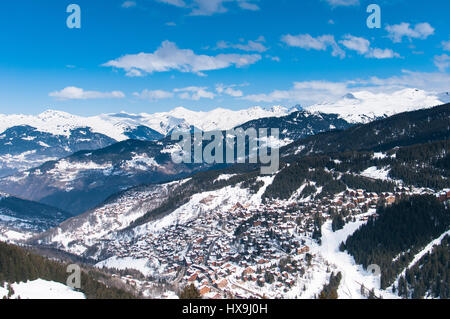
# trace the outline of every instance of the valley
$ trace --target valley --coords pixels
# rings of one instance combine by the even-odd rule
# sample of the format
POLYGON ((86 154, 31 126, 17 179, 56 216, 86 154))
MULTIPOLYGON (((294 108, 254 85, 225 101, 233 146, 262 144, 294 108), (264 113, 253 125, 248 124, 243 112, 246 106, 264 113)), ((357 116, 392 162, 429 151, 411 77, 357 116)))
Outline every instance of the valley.
MULTIPOLYGON (((52 225, 30 231, 25 227, 10 227, 16 220, 3 218, 1 225, 2 241, 70 254, 110 276, 143 298, 178 298, 182 290, 192 284, 203 299, 239 298, 302 299, 337 297, 350 299, 419 297, 432 298, 447 296, 447 291, 419 285, 407 277, 418 263, 427 264, 427 256, 446 243, 449 224, 447 219, 442 219, 429 230, 431 236, 393 250, 388 257, 396 267, 388 271, 385 257, 372 258, 372 263, 363 262, 358 252, 362 248, 356 236, 367 225, 381 220, 385 210, 400 211, 402 206, 418 197, 434 200, 447 217, 450 198, 448 156, 450 150, 448 126, 450 120, 448 104, 433 108, 403 113, 365 124, 348 125, 330 131, 330 120, 338 124, 337 117, 323 115, 307 122, 313 130, 303 134, 306 113, 298 112, 285 117, 261 119, 242 124, 246 128, 278 122, 281 127, 288 124, 290 133, 301 137, 280 148, 280 166, 278 171, 268 175, 260 174, 260 164, 237 164, 224 167, 212 166, 174 166, 167 152, 174 147, 167 140, 149 141, 126 140, 98 150, 84 151, 1 180, 1 187, 18 191, 28 187, 24 194, 46 187, 61 190, 53 193, 55 205, 64 198, 74 206, 88 198, 82 193, 72 193, 72 197, 61 197, 61 193, 69 194, 78 189, 90 194, 97 202, 80 213, 67 216, 52 225), (369 273, 371 264, 383 267, 380 274, 369 273), (101 200, 95 192, 107 188, 101 200), (395 255, 401 256, 401 264, 395 260, 395 255), (424 119, 434 124, 421 125, 424 119), (166 176, 158 177, 157 172, 165 172, 166 176), (304 118, 299 122, 291 121, 300 117, 304 118)), ((439 268, 439 278, 448 278, 445 268, 439 268)), ((49 201, 38 196, 34 200, 45 202, 49 201)), ((17 218, 17 214, 9 213, 8 218, 17 218)), ((380 226, 380 232, 385 232, 385 226, 380 226)))

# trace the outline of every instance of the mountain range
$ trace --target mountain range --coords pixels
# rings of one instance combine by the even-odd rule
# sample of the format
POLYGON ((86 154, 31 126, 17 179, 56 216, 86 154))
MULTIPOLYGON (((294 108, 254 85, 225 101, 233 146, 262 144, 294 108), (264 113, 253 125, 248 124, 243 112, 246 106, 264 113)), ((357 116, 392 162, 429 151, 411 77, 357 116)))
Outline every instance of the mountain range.
MULTIPOLYGON (((200 170, 210 169, 212 165, 202 164, 176 164, 172 161, 171 154, 179 151, 178 145, 168 137, 157 141, 127 140, 113 144, 102 149, 80 151, 71 155, 55 160, 46 162, 40 166, 31 168, 0 179, 0 189, 20 197, 54 206, 77 214, 94 207, 111 195, 122 190, 145 183, 157 183, 181 178, 200 170)), ((279 145, 286 145, 299 138, 335 129, 345 129, 351 125, 335 115, 297 111, 286 116, 265 118, 252 121, 242 124, 243 129, 266 127, 275 127, 281 130, 279 145)))
MULTIPOLYGON (((240 282, 232 291, 246 291, 255 297, 257 287, 267 287, 272 297, 276 295, 279 282, 285 289, 280 296, 289 297, 290 289, 303 296, 324 280, 316 277, 318 272, 328 279, 330 270, 341 271, 345 279, 340 283, 339 296, 365 297, 361 282, 368 285, 367 295, 395 298, 397 293, 391 284, 402 285, 404 273, 423 265, 431 266, 426 256, 442 243, 448 231, 448 209, 435 197, 448 187, 450 103, 436 107, 403 113, 364 124, 353 125, 345 129, 324 132, 300 139, 280 149, 282 160, 279 171, 272 175, 261 176, 257 165, 244 164, 198 172, 176 181, 137 186, 113 195, 102 203, 80 215, 70 218, 59 225, 32 238, 30 244, 61 250, 87 259, 101 267, 133 268, 152 278, 183 278, 187 281, 194 274, 214 272, 231 283, 240 282), (380 250, 374 242, 372 251, 366 251, 360 244, 368 239, 350 235, 366 222, 377 223, 376 212, 384 213, 378 198, 392 201, 390 211, 399 211, 406 217, 408 208, 415 212, 414 218, 424 220, 420 225, 403 221, 407 227, 383 223, 385 216, 376 225, 377 236, 386 236, 394 225, 410 239, 406 245, 401 236, 392 234, 388 251, 380 250), (276 274, 286 268, 274 260, 286 255, 294 257, 287 278, 293 272, 305 288, 281 279, 255 284, 238 274, 257 267, 248 265, 266 265, 269 272, 276 274), (373 252, 376 259, 389 264, 394 257, 395 269, 382 271, 381 287, 367 277, 366 264, 361 269, 347 260, 347 252, 359 260, 373 252), (302 239, 310 250, 313 263, 308 264, 306 256, 296 250, 302 239), (422 215, 420 209, 412 206, 429 203, 433 209, 422 215), (229 265, 238 269, 237 281, 233 272, 221 271, 229 265), (426 227, 427 235, 418 239, 419 227, 426 227), (283 225, 279 230, 275 223, 283 225), (302 268, 295 268, 300 263, 302 268)), ((446 290, 435 291, 418 284, 406 276, 409 294, 402 288, 399 296, 447 296, 446 290)), ((426 275, 431 287, 439 286, 436 277, 445 276, 445 270, 434 268, 439 275, 426 275)), ((213 286, 215 280, 206 278, 207 284, 213 286)))
POLYGON ((0 115, 0 177, 7 176, 35 167, 48 161, 62 158, 82 150, 95 150, 129 139, 148 141, 160 140, 175 130, 187 130, 198 129, 203 131, 226 130, 241 126, 247 128, 254 125, 262 127, 280 127, 281 139, 287 143, 304 136, 314 134, 325 130, 347 128, 350 124, 365 123, 398 113, 442 104, 448 100, 448 92, 437 95, 416 89, 406 89, 389 94, 375 94, 368 92, 358 92, 350 93, 334 103, 322 103, 302 108, 298 106, 291 108, 276 106, 267 109, 256 107, 236 111, 218 108, 208 112, 193 111, 180 107, 168 112, 150 114, 146 113, 134 114, 123 112, 86 117, 74 115, 62 111, 48 110, 36 116, 28 115, 0 115), (313 117, 322 117, 327 114, 328 119, 319 124, 313 117), (313 115, 309 123, 305 120, 309 114, 313 115), (299 123, 304 123, 302 128, 297 127, 299 123), (277 120, 284 117, 283 121, 277 120))
POLYGON ((57 226, 63 221, 73 216, 73 215, 59 209, 43 204, 22 199, 4 193, 0 193, 0 238, 11 239, 24 239, 30 234, 36 234, 57 226))
MULTIPOLYGON (((242 119, 234 119, 235 111, 217 110, 206 113, 196 113, 179 108, 171 112, 175 120, 159 131, 149 126, 151 116, 124 114, 95 116, 97 122, 77 122, 74 116, 57 112, 53 121, 49 112, 38 120, 26 117, 30 122, 7 128, 0 138, 4 158, 16 156, 16 171, 0 179, 0 240, 14 241, 49 251, 71 254, 96 266, 125 271, 130 268, 141 278, 174 283, 191 281, 219 292, 223 282, 235 297, 261 297, 260 288, 270 297, 312 297, 320 292, 319 287, 340 278, 339 295, 364 297, 366 293, 360 283, 369 284, 369 295, 394 298, 398 284, 400 296, 424 296, 445 297, 449 292, 435 289, 441 285, 434 278, 446 277, 446 269, 433 268, 439 275, 422 277, 420 285, 408 278, 409 268, 433 267, 424 256, 444 252, 449 223, 446 202, 449 198, 450 104, 432 105, 441 102, 417 90, 405 90, 398 93, 398 100, 376 102, 381 108, 370 107, 370 94, 348 94, 337 103, 290 109, 277 107, 267 111, 257 108, 241 111, 242 119), (221 165, 173 163, 171 154, 180 150, 169 135, 174 130, 224 130, 236 128, 280 128, 280 168, 272 175, 262 175, 258 164, 221 165), (362 247, 363 239, 356 230, 367 222, 376 223, 384 208, 392 205, 391 211, 405 213, 412 204, 417 206, 415 218, 423 221, 421 230, 414 224, 398 228, 409 240, 407 244, 401 241, 402 236, 392 236, 388 251, 381 251, 374 242, 370 252, 362 247), (382 286, 365 277, 369 257, 374 255, 381 264, 394 262, 395 269, 382 272, 382 286), (421 207, 432 201, 428 215, 420 215, 421 207), (258 275, 259 265, 264 265, 266 276, 258 275), (25 157, 24 153, 36 155, 36 161, 25 157), (349 261, 351 254, 363 267, 349 261), (43 125, 42 119, 61 125, 43 125), (417 234, 424 231, 428 234, 419 240, 417 234), (431 248, 442 245, 436 253, 431 248), (334 271, 341 272, 341 276, 334 277, 334 271), (414 101, 408 106, 406 97, 414 101), (106 125, 116 129, 109 132, 106 125)), ((390 218, 384 214, 376 226, 377 236, 389 234, 392 226, 382 222, 390 218)))
MULTIPOLYGON (((305 183, 304 177, 287 182, 300 171, 304 174, 310 169, 316 168, 359 174, 361 179, 357 181, 345 178, 348 187, 353 188, 359 183, 372 183, 367 177, 373 178, 375 174, 361 173, 380 162, 389 173, 389 165, 396 163, 396 153, 399 159, 413 144, 424 143, 433 147, 433 153, 440 154, 437 158, 442 158, 442 148, 447 149, 448 143, 443 146, 439 142, 450 138, 448 127, 450 127, 450 103, 435 108, 403 113, 388 118, 338 131, 323 133, 304 138, 280 149, 282 161, 280 171, 269 177, 260 176, 256 165, 244 164, 197 173, 186 179, 180 179, 174 182, 137 186, 111 196, 105 202, 86 212, 65 222, 58 228, 43 236, 45 242, 63 244, 58 238, 63 238, 65 247, 74 240, 71 245, 85 252, 96 240, 110 238, 112 232, 126 230, 132 234, 141 233, 140 227, 166 216, 173 221, 171 214, 187 204, 183 211, 192 210, 202 210, 202 205, 195 198, 202 199, 210 193, 219 200, 213 205, 220 208, 234 195, 220 192, 228 187, 235 187, 245 193, 259 196, 258 200, 269 199, 288 199, 295 195, 297 190, 305 183), (355 136, 368 141, 366 145, 350 137, 355 136), (403 139, 410 133, 411 139, 403 139), (307 150, 306 145, 315 145, 307 150), (341 146, 344 140, 347 146, 341 146), (298 153, 299 145, 302 151, 298 153), (370 142, 377 139, 377 143, 370 142)), ((313 182, 317 186, 322 184, 322 192, 326 191, 328 183, 319 175, 312 174, 306 182, 313 182)), ((379 189, 392 190, 393 184, 380 184, 379 189)), ((425 186, 426 180, 422 179, 418 186, 425 186)), ((342 177, 329 175, 331 179, 338 180, 342 177)), ((427 185, 438 189, 440 185, 427 185)), ((434 167, 438 165, 434 162, 429 163, 434 167)), ((441 184, 445 186, 445 177, 441 184)), ((404 160, 406 166, 410 161, 404 160)), ((375 184, 369 187, 376 189, 375 184)))

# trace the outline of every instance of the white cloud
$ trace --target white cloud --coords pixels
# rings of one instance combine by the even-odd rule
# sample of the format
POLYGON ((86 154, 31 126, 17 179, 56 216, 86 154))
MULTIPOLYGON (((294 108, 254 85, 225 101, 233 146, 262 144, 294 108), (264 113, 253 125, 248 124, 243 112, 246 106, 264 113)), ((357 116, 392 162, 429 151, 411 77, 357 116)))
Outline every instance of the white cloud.
POLYGON ((239 7, 243 9, 252 11, 256 11, 260 10, 260 7, 256 4, 249 1, 241 0, 238 2, 239 7))
POLYGON ((428 73, 426 72, 415 72, 407 70, 402 70, 402 74, 398 76, 394 76, 386 78, 372 77, 366 80, 360 80, 349 82, 353 85, 370 87, 372 90, 385 91, 393 91, 405 88, 415 88, 438 93, 450 90, 450 74, 435 72, 428 73))
POLYGON ((185 7, 186 5, 186 3, 182 0, 155 0, 159 2, 168 4, 173 5, 179 7, 185 7))
POLYGON ((276 62, 280 62, 281 61, 280 57, 276 56, 266 55, 266 59, 267 58, 271 60, 276 62))
POLYGON ((334 7, 341 6, 352 6, 359 5, 359 0, 326 0, 330 5, 334 7))
POLYGON ((319 36, 315 38, 308 34, 292 35, 288 34, 283 36, 281 40, 286 44, 292 47, 297 47, 308 50, 315 50, 326 51, 328 47, 332 48, 332 56, 338 56, 341 58, 345 58, 345 53, 339 46, 336 42, 334 36, 330 35, 325 35, 319 36))
POLYGON ((223 4, 224 0, 193 0, 193 5, 194 9, 192 10, 191 15, 212 15, 216 13, 223 13, 227 11, 223 4))
POLYGON ((146 74, 150 74, 156 72, 165 72, 175 70, 182 72, 189 72, 204 76, 203 72, 227 68, 233 66, 240 68, 253 64, 261 60, 261 56, 257 54, 248 55, 234 54, 220 54, 216 56, 200 55, 195 54, 192 50, 186 49, 179 49, 174 42, 164 41, 161 46, 153 53, 143 53, 126 55, 114 60, 110 61, 102 65, 126 70, 128 76, 142 76, 146 74))
POLYGON ((347 93, 347 85, 344 83, 324 81, 305 81, 303 82, 294 82, 293 87, 288 90, 275 90, 268 94, 258 94, 245 96, 244 99, 256 102, 263 102, 270 103, 282 101, 286 101, 296 103, 302 102, 303 103, 314 103, 318 101, 324 101, 324 99, 334 100, 334 99, 347 93))
POLYGON ((147 99, 151 101, 153 101, 163 99, 171 98, 175 95, 171 92, 162 90, 149 90, 145 89, 140 93, 136 92, 132 94, 139 98, 143 99, 147 99))
POLYGON ((124 1, 121 6, 124 8, 127 8, 136 7, 136 5, 137 5, 135 1, 124 1))
POLYGON ((209 16, 218 13, 224 13, 228 11, 228 8, 223 4, 235 2, 238 7, 244 10, 256 11, 261 9, 256 3, 260 0, 192 0, 188 1, 180 0, 156 0, 156 1, 172 5, 183 8, 187 8, 191 9, 191 15, 204 15, 209 16))
POLYGON ((400 56, 399 54, 390 49, 387 49, 371 48, 369 53, 365 56, 371 58, 382 59, 399 58, 400 56))
POLYGON ((413 39, 425 39, 434 34, 435 29, 428 23, 420 23, 415 25, 414 28, 411 28, 410 24, 405 22, 395 25, 388 25, 385 30, 389 33, 388 37, 395 43, 400 43, 405 36, 411 41, 413 39))
POLYGON ((212 99, 214 99, 216 95, 213 93, 209 91, 207 91, 208 87, 200 87, 193 86, 189 87, 176 89, 174 89, 174 92, 180 93, 178 95, 179 98, 189 100, 193 100, 197 101, 203 98, 212 99))
POLYGON ((325 102, 333 102, 339 99, 347 93, 361 91, 368 91, 374 93, 390 93, 407 88, 415 88, 437 93, 446 92, 450 91, 450 74, 437 72, 435 73, 422 73, 403 70, 401 75, 386 78, 372 77, 365 79, 357 79, 339 82, 321 81, 312 81, 294 82, 291 88, 284 90, 275 90, 271 92, 244 96, 241 98, 247 100, 259 103, 263 102, 267 103, 282 102, 305 105, 310 105, 325 102))
POLYGON ((351 35, 346 35, 345 37, 344 35, 344 40, 338 41, 342 44, 347 48, 351 50, 357 51, 360 54, 364 54, 368 53, 370 46, 371 45, 369 40, 360 37, 356 37, 351 35))
POLYGON ((443 55, 438 56, 440 55, 434 57, 434 63, 438 68, 441 72, 445 72, 446 69, 450 67, 450 56, 446 54, 441 54, 443 55))
POLYGON ((63 100, 80 100, 93 99, 114 98, 124 98, 125 94, 120 91, 107 92, 89 91, 85 91, 81 88, 71 86, 63 89, 59 91, 50 92, 48 96, 63 100))
POLYGON ((450 51, 450 40, 446 41, 442 41, 442 43, 441 43, 444 50, 449 51, 450 51))
POLYGON ((357 37, 350 35, 346 35, 343 40, 339 41, 342 45, 348 49, 356 51, 358 54, 363 55, 368 58, 384 59, 391 58, 399 57, 401 56, 390 49, 371 48, 371 44, 369 40, 361 37, 357 37))
POLYGON ((226 49, 231 48, 249 52, 259 52, 261 53, 266 51, 269 49, 261 42, 265 41, 264 37, 260 36, 257 40, 253 41, 251 40, 246 43, 240 43, 234 44, 229 42, 223 41, 219 41, 216 46, 217 49, 226 49))
POLYGON ((216 87, 216 92, 219 94, 226 94, 233 97, 241 97, 244 95, 242 91, 243 90, 236 89, 234 88, 238 86, 236 85, 229 85, 227 86, 223 84, 218 84, 216 87))

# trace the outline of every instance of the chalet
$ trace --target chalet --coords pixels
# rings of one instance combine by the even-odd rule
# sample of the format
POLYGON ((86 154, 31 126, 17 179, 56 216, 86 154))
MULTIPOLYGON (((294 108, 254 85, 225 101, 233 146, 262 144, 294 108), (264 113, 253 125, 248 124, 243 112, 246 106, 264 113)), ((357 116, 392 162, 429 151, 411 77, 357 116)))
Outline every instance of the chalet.
POLYGON ((253 268, 249 267, 247 267, 243 272, 244 275, 247 275, 255 273, 255 270, 253 268))
POLYGON ((191 282, 193 282, 197 280, 198 276, 198 274, 196 273, 194 274, 190 277, 189 277, 188 281, 191 282))
POLYGON ((201 287, 199 291, 200 295, 202 295, 202 296, 210 292, 211 291, 210 287, 206 286, 202 286, 204 287, 201 287))
POLYGON ((218 288, 222 289, 226 287, 227 287, 228 283, 227 279, 224 279, 220 281, 217 285, 218 288))
POLYGON ((387 205, 391 205, 395 203, 396 199, 396 197, 391 195, 387 197, 386 196, 385 201, 387 205))

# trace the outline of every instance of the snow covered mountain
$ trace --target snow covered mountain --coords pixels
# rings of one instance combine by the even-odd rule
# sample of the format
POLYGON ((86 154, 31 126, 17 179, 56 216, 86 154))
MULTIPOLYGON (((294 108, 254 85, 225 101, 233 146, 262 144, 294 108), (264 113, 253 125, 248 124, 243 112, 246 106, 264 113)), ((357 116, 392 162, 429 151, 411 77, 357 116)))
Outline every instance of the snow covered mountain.
POLYGON ((33 127, 24 125, 25 126, 16 126, 6 129, 0 136, 0 177, 11 175, 17 172, 41 165, 45 162, 58 159, 72 154, 81 150, 92 150, 102 148, 117 142, 115 140, 105 135, 98 133, 93 133, 90 128, 77 128, 71 129, 68 135, 56 135, 46 132, 40 131, 33 127))
MULTIPOLYGON (((269 298, 312 298, 321 292, 333 272, 341 272, 343 276, 337 295, 342 298, 365 298, 372 289, 377 297, 396 298, 395 291, 380 286, 380 280, 369 272, 366 265, 358 265, 348 251, 342 251, 340 244, 348 239, 377 212, 377 205, 398 198, 406 198, 412 195, 450 196, 449 189, 442 195, 449 172, 447 167, 449 146, 448 139, 449 104, 435 108, 405 113, 371 123, 353 126, 348 130, 320 134, 313 138, 315 147, 302 156, 289 158, 280 166, 280 170, 272 176, 261 176, 259 170, 246 165, 202 172, 178 181, 137 187, 118 193, 93 209, 31 239, 30 243, 63 250, 97 262, 97 267, 132 268, 140 271, 145 275, 175 283, 193 283, 199 288, 210 287, 214 294, 205 294, 206 299, 220 293, 219 285, 242 297, 269 298), (259 266, 274 275, 285 273, 284 278, 276 279, 256 273, 259 266), (337 230, 335 218, 341 214, 343 227, 337 230), (382 152, 374 152, 381 145, 386 149, 382 152), (409 130, 409 140, 404 140, 404 133, 409 130), (340 137, 330 141, 328 135, 340 137), (425 168, 417 173, 418 167, 425 168)), ((448 223, 424 243, 431 247, 441 241, 448 228, 448 223)), ((413 254, 407 258, 415 260, 421 256, 413 254)))
MULTIPOLYGON (((134 230, 131 236, 147 234, 148 229, 140 225, 157 225, 158 229, 165 226, 157 221, 166 220, 176 224, 182 220, 186 221, 208 211, 212 206, 221 209, 238 204, 260 205, 265 197, 278 198, 280 194, 286 194, 286 198, 295 199, 304 189, 296 189, 302 185, 301 176, 296 175, 295 166, 308 172, 308 165, 342 165, 343 172, 348 173, 348 169, 365 178, 388 180, 389 168, 382 174, 373 174, 373 170, 377 171, 376 161, 395 161, 395 155, 385 159, 386 155, 375 153, 372 160, 365 160, 362 165, 347 155, 348 150, 365 152, 369 150, 376 150, 383 144, 386 150, 396 150, 398 145, 409 145, 424 141, 439 141, 449 135, 443 128, 448 126, 449 120, 450 104, 431 109, 405 113, 378 121, 376 127, 371 123, 352 127, 347 130, 321 134, 306 139, 312 139, 312 146, 305 154, 305 163, 297 164, 301 157, 288 164, 273 176, 259 176, 259 171, 253 167, 240 166, 202 172, 186 179, 168 183, 138 186, 119 193, 81 215, 72 218, 38 238, 47 244, 55 244, 59 247, 73 253, 83 254, 89 250, 88 254, 94 254, 90 248, 107 238, 114 240, 119 232, 131 226, 134 230), (321 164, 326 154, 334 151, 342 153, 347 162, 328 160, 329 164, 321 164), (405 142, 402 134, 389 134, 388 132, 401 132, 410 127, 416 128, 409 135, 417 137, 416 141, 410 139, 405 142), (359 138, 351 138, 353 133, 365 139, 367 143, 360 143, 359 138), (312 162, 308 162, 308 156, 323 156, 320 161, 313 158, 312 162), (429 118, 433 125, 419 126, 429 118), (283 184, 283 179, 288 179, 288 185, 283 184), (330 142, 329 136, 338 136, 330 142), (169 198, 173 200, 172 204, 166 203, 169 198), (179 207, 178 216, 173 215, 179 207), (290 189, 290 184, 299 185, 290 189), (344 140, 348 145, 341 146, 344 140)), ((74 161, 70 167, 81 169, 81 161, 86 155, 89 161, 95 161, 97 167, 91 162, 91 170, 98 169, 106 184, 112 178, 107 175, 114 171, 123 181, 127 181, 142 175, 133 176, 130 163, 139 164, 144 170, 150 170, 149 163, 144 163, 144 154, 133 161, 127 160, 131 140, 99 151, 68 158, 64 161, 74 161), (101 160, 104 154, 113 154, 112 147, 128 150, 118 154, 123 172, 119 171, 119 166, 100 167, 101 160), (123 170, 127 166, 131 170, 123 170)), ((85 175, 80 171, 75 171, 70 175, 64 172, 61 161, 46 168, 46 174, 31 171, 23 180, 41 185, 53 184, 58 180, 63 181, 59 195, 63 194, 65 188, 79 184, 86 184, 85 180, 89 174, 85 175), (73 180, 69 181, 63 176, 72 176, 73 180), (49 177, 58 174, 63 177, 49 177), (44 179, 49 178, 50 182, 44 179)), ((317 188, 314 192, 326 191, 327 187, 319 187, 324 175, 310 173, 317 188)), ((143 142, 133 142, 135 148, 130 154, 137 154, 143 142)), ((291 147, 282 148, 282 152, 290 154, 297 142, 291 147)), ((19 181, 16 185, 18 189, 26 187, 19 181)), ((332 178, 340 179, 339 173, 332 178)), ((3 179, 1 183, 6 183, 8 179, 3 179)), ((91 182, 93 177, 86 179, 91 182)))
POLYGON ((80 255, 85 254, 87 250, 93 251, 92 247, 96 245, 101 240, 116 232, 124 229, 137 219, 141 217, 150 211, 158 207, 169 197, 169 193, 172 192, 184 182, 184 181, 169 183, 144 186, 140 186, 121 192, 111 197, 102 204, 95 208, 90 210, 83 214, 69 219, 62 223, 57 227, 45 232, 34 239, 41 244, 48 245, 55 245, 59 248, 80 255))
POLYGON ((195 112, 180 107, 166 113, 146 114, 129 114, 124 112, 115 114, 102 114, 97 116, 87 117, 78 116, 63 112, 50 110, 36 116, 26 115, 0 115, 0 177, 6 176, 38 166, 47 161, 60 159, 81 150, 94 150, 106 147, 117 142, 132 139, 147 141, 154 141, 159 140, 176 129, 188 130, 194 127, 205 131, 230 129, 247 121, 267 117, 281 117, 295 110, 281 107, 275 107, 266 110, 258 107, 237 111, 222 109, 216 109, 209 112, 195 112))
POLYGON ((170 145, 162 142, 127 140, 96 151, 81 151, 60 160, 47 162, 38 167, 1 179, 0 188, 16 196, 30 200, 37 201, 77 214, 81 213, 97 205, 116 192, 141 184, 161 182, 184 176, 200 169, 205 169, 209 165, 191 164, 174 164, 170 153, 175 149, 170 145))
POLYGON ((280 140, 283 141, 283 145, 285 145, 306 137, 328 131, 337 130, 341 130, 349 128, 352 124, 346 121, 335 114, 329 114, 317 112, 312 113, 304 110, 293 112, 286 116, 280 117, 272 117, 253 120, 245 123, 240 126, 245 130, 249 128, 278 128, 280 133, 280 140))
POLYGON ((55 227, 63 221, 73 216, 67 213, 62 210, 35 202, 24 200, 4 193, 0 193, 0 240, 18 240, 23 239, 37 233, 45 231, 50 228, 55 227))
POLYGON ((36 116, 28 115, 0 115, 0 159, 0 177, 11 175, 37 166, 47 161, 61 158, 82 150, 93 150, 106 147, 116 142, 132 139, 148 141, 159 140, 176 129, 189 130, 195 128, 205 131, 230 129, 245 124, 244 127, 279 127, 285 144, 306 136, 337 128, 342 129, 347 128, 350 123, 366 123, 402 112, 431 107, 450 100, 448 92, 435 95, 421 90, 405 89, 389 94, 362 91, 347 94, 337 102, 318 104, 307 107, 299 113, 301 107, 288 108, 281 106, 275 106, 267 109, 256 107, 236 111, 220 108, 208 112, 192 111, 182 107, 166 112, 150 114, 146 113, 134 114, 124 112, 112 114, 104 114, 88 117, 73 115, 65 112, 50 110, 36 116))
POLYGON ((181 128, 193 126, 204 131, 230 129, 248 121, 265 117, 277 117, 286 115, 296 110, 277 106, 270 109, 265 109, 257 107, 236 111, 218 108, 208 112, 201 112, 193 111, 180 107, 168 112, 150 114, 146 113, 136 114, 131 114, 124 112, 112 114, 104 114, 88 117, 79 116, 60 111, 50 110, 36 116, 28 115, 0 115, 0 132, 14 126, 26 125, 34 128, 38 131, 60 136, 70 136, 72 131, 79 128, 90 128, 92 132, 102 134, 118 141, 122 141, 131 138, 130 135, 137 135, 136 131, 145 127, 154 131, 155 139, 166 135, 175 128, 181 128))
POLYGON ((283 156, 293 155, 298 156, 307 155, 313 153, 319 153, 342 152, 352 150, 373 149, 378 151, 388 149, 394 147, 424 143, 434 140, 446 140, 450 138, 450 104, 445 104, 436 107, 401 113, 381 120, 375 121, 365 124, 357 124, 342 132, 328 132, 320 135, 312 136, 295 141, 282 149, 283 156))
POLYGON ((337 114, 343 119, 351 123, 367 123, 377 119, 391 116, 398 113, 412 111, 424 108, 428 108, 446 103, 448 99, 448 94, 443 93, 438 95, 421 90, 408 88, 391 93, 374 93, 366 91, 361 91, 347 94, 336 102, 316 104, 304 108, 311 112, 318 112, 337 114))
MULTIPOLYGON (((0 179, 0 189, 30 200, 40 201, 75 213, 80 213, 99 204, 107 197, 118 191, 144 183, 154 183, 173 179, 200 170, 208 169, 212 165, 177 165, 172 162, 170 154, 180 148, 167 137, 157 142, 149 141, 128 140, 114 144, 105 148, 93 151, 84 151, 34 167, 0 179)), ((350 124, 334 115, 296 111, 286 116, 263 118, 245 123, 241 126, 245 129, 249 128, 274 127, 280 129, 280 141, 274 141, 280 146, 288 144, 300 138, 335 129, 342 129, 349 128, 350 124)), ((34 151, 31 155, 40 154, 34 151)), ((21 136, 20 142, 26 137, 21 136)), ((38 132, 33 129, 28 129, 33 132, 38 132)))

